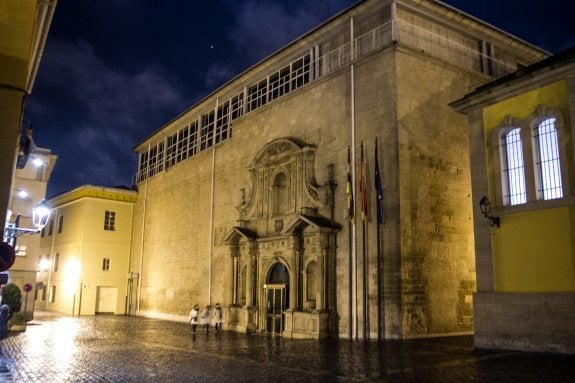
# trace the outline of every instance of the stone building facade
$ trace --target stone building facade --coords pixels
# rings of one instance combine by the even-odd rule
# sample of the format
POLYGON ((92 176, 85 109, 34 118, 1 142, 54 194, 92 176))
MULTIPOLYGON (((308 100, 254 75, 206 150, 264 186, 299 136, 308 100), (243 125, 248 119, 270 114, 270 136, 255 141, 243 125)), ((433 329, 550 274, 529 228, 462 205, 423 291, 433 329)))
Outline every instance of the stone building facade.
POLYGON ((452 110, 448 103, 466 94, 471 88, 545 57, 547 53, 437 1, 391 1, 371 0, 358 3, 242 73, 135 146, 139 159, 131 266, 133 314, 184 321, 192 306, 220 303, 226 307, 224 327, 238 331, 265 332, 289 337, 318 338, 333 336, 356 339, 403 338, 471 332, 473 327, 472 294, 475 289, 474 249, 470 176, 465 117, 452 110), (376 139, 382 198, 377 198, 375 177, 376 139), (376 213, 379 205, 384 216, 379 224, 376 213))

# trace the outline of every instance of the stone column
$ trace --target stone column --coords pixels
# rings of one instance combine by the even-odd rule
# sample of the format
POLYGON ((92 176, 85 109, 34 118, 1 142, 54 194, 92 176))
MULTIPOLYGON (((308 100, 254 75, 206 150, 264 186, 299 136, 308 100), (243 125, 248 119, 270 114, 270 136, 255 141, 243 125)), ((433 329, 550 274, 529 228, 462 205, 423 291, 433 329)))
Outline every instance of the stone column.
POLYGON ((292 271, 290 274, 290 296, 289 309, 293 311, 299 307, 299 282, 300 278, 299 277, 301 273, 299 263, 300 265, 300 259, 301 253, 296 249, 294 249, 292 259, 292 271))
POLYGON ((249 308, 254 306, 253 305, 253 264, 252 255, 250 251, 247 256, 247 260, 246 281, 246 303, 245 307, 249 308))
POLYGON ((250 308, 254 306, 254 292, 256 285, 257 280, 254 275, 256 270, 255 265, 257 257, 258 245, 256 241, 249 241, 248 260, 247 264, 246 277, 246 307, 250 308))
POLYGON ((326 274, 325 271, 326 255, 327 251, 324 247, 318 250, 317 263, 317 281, 316 306, 316 310, 321 311, 325 310, 325 290, 326 282, 325 278, 326 274))
POLYGON ((226 266, 227 270, 226 271, 227 275, 229 275, 229 280, 231 284, 230 288, 228 289, 228 293, 226 298, 231 305, 236 305, 238 301, 237 286, 237 274, 238 276, 237 267, 237 249, 234 245, 231 250, 230 258, 226 266))

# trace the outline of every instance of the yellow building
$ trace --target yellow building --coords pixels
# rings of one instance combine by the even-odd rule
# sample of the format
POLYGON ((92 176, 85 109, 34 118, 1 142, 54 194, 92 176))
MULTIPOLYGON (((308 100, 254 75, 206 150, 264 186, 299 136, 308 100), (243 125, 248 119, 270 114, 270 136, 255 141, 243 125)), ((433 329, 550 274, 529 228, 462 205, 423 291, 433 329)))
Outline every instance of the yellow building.
MULTIPOLYGON (((12 196, 15 166, 25 97, 31 92, 42 54, 56 4, 56 0, 3 0, 0 4, 0 145, 1 149, 0 154, 0 217, 5 217, 12 196)), ((0 222, 0 231, 3 231, 5 223, 3 218, 0 222)))
POLYGON ((71 315, 90 315, 102 313, 125 314, 127 305, 128 271, 131 243, 133 209, 136 201, 136 192, 128 189, 102 187, 86 185, 50 199, 48 203, 51 207, 51 219, 41 233, 38 263, 39 267, 36 290, 37 309, 45 309, 71 315))
POLYGON ((565 352, 575 353, 575 161, 574 157, 575 119, 575 48, 563 52, 481 87, 451 105, 468 116, 472 179, 477 277, 477 292, 474 296, 475 342, 477 347, 565 352))
MULTIPOLYGON (((33 208, 45 198, 47 185, 57 160, 57 156, 47 149, 37 148, 34 154, 27 162, 24 168, 16 170, 13 186, 12 195, 9 206, 10 218, 6 221, 9 228, 14 225, 18 228, 32 229, 33 225, 31 216, 33 208)), ((36 274, 38 267, 37 257, 40 238, 38 234, 25 233, 16 237, 10 236, 16 232, 9 229, 5 232, 5 240, 15 247, 16 258, 14 264, 7 272, 9 278, 8 282, 16 284, 22 290, 22 305, 21 310, 25 312, 28 319, 32 319, 34 308, 34 291, 25 291, 25 286, 31 287, 35 285, 36 274)))

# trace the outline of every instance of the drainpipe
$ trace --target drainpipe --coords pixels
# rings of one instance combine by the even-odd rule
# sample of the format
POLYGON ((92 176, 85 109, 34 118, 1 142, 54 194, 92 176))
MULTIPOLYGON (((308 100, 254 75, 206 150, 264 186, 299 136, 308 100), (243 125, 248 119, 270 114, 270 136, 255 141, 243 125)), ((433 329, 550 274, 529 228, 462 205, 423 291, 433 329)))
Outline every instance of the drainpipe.
POLYGON ((212 263, 214 243, 213 238, 213 232, 214 210, 214 201, 215 179, 215 167, 216 145, 213 146, 212 157, 211 182, 210 205, 210 215, 209 232, 210 250, 209 254, 208 275, 208 304, 211 305, 211 298, 212 276, 212 263))
MULTIPOLYGON (((140 249, 140 260, 138 280, 138 284, 136 308, 136 315, 139 315, 140 309, 140 301, 142 285, 142 279, 144 250, 145 226, 146 211, 147 199, 147 191, 148 177, 146 177, 144 182, 144 198, 143 202, 142 225, 142 231, 140 249)), ((148 142, 148 153, 150 152, 151 146, 151 142, 148 142)))

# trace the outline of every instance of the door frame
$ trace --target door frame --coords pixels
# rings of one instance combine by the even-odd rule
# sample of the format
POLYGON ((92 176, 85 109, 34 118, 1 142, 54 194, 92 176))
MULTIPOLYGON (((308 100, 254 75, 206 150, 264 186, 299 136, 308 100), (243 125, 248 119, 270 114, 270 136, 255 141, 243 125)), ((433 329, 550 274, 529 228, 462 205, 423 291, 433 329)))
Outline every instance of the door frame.
POLYGON ((288 294, 289 284, 264 284, 265 314, 265 333, 275 336, 281 336, 285 326, 285 312, 289 306, 289 302, 287 302, 289 296, 288 294), (275 302, 278 296, 280 300, 279 305, 275 302), (279 307, 279 311, 275 309, 279 307))

